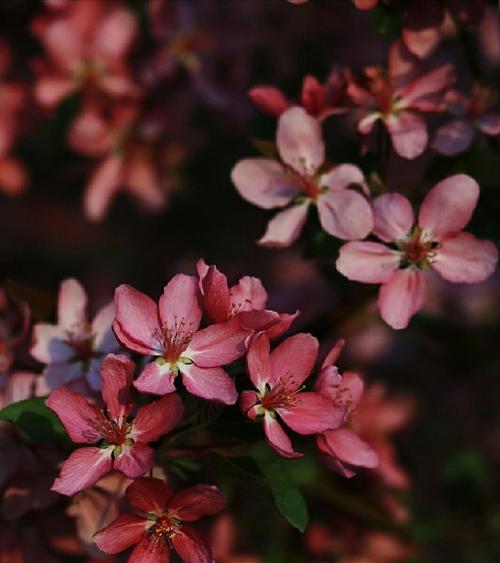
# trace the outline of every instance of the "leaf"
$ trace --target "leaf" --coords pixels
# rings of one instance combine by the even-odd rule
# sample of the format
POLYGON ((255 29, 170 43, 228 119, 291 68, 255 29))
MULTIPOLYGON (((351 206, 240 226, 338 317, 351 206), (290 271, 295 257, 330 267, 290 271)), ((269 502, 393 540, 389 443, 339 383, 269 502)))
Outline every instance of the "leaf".
POLYGON ((286 460, 278 456, 266 447, 266 449, 259 449, 254 452, 254 458, 266 481, 271 491, 277 507, 280 512, 294 527, 303 532, 307 526, 309 517, 306 503, 296 483, 291 476, 289 469, 294 462, 291 460, 286 460))
POLYGON ((0 411, 0 419, 13 422, 24 438, 35 443, 46 443, 57 441, 63 445, 69 446, 71 443, 63 426, 58 417, 45 404, 45 398, 34 398, 17 402, 6 407, 0 411))
POLYGON ((270 141, 268 140, 251 137, 250 140, 251 144, 264 156, 271 159, 278 159, 278 153, 276 145, 274 141, 270 141))
POLYGON ((268 488, 264 479, 254 471, 252 466, 253 460, 250 458, 229 458, 212 450, 209 455, 211 463, 217 471, 225 475, 231 479, 253 490, 268 492, 268 488))

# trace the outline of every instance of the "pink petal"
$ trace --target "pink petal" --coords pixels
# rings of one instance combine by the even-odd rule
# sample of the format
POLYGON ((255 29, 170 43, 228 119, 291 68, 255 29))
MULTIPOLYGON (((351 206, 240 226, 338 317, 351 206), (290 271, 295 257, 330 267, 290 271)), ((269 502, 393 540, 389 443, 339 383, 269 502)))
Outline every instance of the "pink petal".
POLYGON ((149 393, 159 395, 166 395, 175 391, 175 378, 176 374, 168 363, 161 358, 159 360, 151 362, 145 366, 140 375, 134 382, 134 387, 144 393, 149 393))
POLYGON ((224 323, 211 325, 206 328, 199 331, 194 335, 188 347, 183 354, 192 360, 200 367, 206 368, 223 366, 234 361, 246 353, 245 340, 251 333, 249 330, 242 328, 237 318, 224 323))
POLYGON ((93 540, 101 551, 112 554, 118 553, 139 542, 151 524, 146 518, 126 513, 121 515, 107 526, 93 536, 93 540))
POLYGON ((360 134, 364 135, 368 135, 373 129, 376 122, 381 118, 381 114, 378 112, 372 112, 367 115, 360 120, 358 124, 357 128, 360 134))
POLYGON ((89 220, 96 222, 102 220, 107 211, 113 197, 117 193, 121 186, 124 163, 121 155, 117 154, 112 154, 101 163, 95 170, 85 190, 84 197, 84 205, 85 213, 89 220))
POLYGON ((240 279, 238 283, 230 288, 230 300, 233 310, 240 311, 261 310, 265 308, 268 296, 266 291, 262 284, 261 280, 257 278, 248 276, 245 276, 240 279))
POLYGON ((338 398, 340 386, 342 381, 342 378, 336 366, 332 365, 328 365, 322 368, 315 380, 313 390, 318 393, 326 396, 333 400, 338 398))
POLYGON ((169 547, 164 539, 160 539, 160 541, 156 541, 154 536, 146 535, 133 549, 128 559, 128 563, 169 563, 170 559, 169 547))
POLYGON ((206 313, 212 322, 223 322, 228 320, 230 316, 230 302, 229 287, 227 281, 227 277, 223 274, 214 266, 210 266, 206 274, 201 281, 204 309, 206 313))
POLYGON ((60 326, 70 332, 79 330, 87 321, 86 308, 87 310, 87 295, 81 284, 75 279, 67 279, 62 282, 59 290, 58 303, 58 321, 60 326))
POLYGON ((64 495, 70 496, 93 485, 107 473, 112 470, 112 465, 111 450, 94 447, 86 447, 75 450, 62 465, 59 477, 54 480, 51 490, 64 495))
POLYGON ((425 58, 430 55, 437 45, 441 35, 441 28, 444 22, 444 8, 439 4, 430 3, 426 6, 426 10, 422 10, 420 5, 410 3, 404 18, 403 36, 410 50, 420 57, 425 58))
POLYGON ((11 157, 6 157, 1 159, 0 160, 0 189, 6 196, 15 197, 23 193, 25 190, 29 181, 26 169, 19 159, 11 157))
POLYGON ((49 364, 67 362, 76 355, 74 349, 66 342, 67 334, 62 326, 39 323, 34 326, 33 333, 33 345, 30 351, 32 356, 40 362, 49 364))
POLYGON ((256 420, 257 415, 256 411, 260 402, 256 392, 247 390, 240 392, 240 408, 242 412, 252 420, 256 420))
POLYGON ((79 153, 89 156, 104 156, 112 151, 115 140, 115 132, 108 120, 104 116, 101 108, 94 103, 84 103, 83 108, 72 123, 68 135, 68 143, 72 149, 79 153))
POLYGON ((139 478, 132 483, 126 490, 126 496, 131 507, 140 512, 150 513, 161 516, 165 509, 169 500, 174 495, 169 486, 162 480, 155 478, 139 478))
POLYGON ((487 113, 477 118, 475 122, 478 128, 484 133, 491 136, 500 136, 500 114, 494 113, 487 113))
POLYGON ((297 458, 302 457, 303 454, 294 451, 290 440, 279 423, 270 413, 266 412, 263 421, 263 425, 267 442, 279 455, 288 458, 297 458))
POLYGON ((320 221, 324 230, 333 236, 345 240, 363 239, 369 234, 373 227, 373 216, 371 207, 367 200, 360 194, 353 190, 348 189, 336 192, 332 191, 320 195, 318 199, 318 209, 320 221))
POLYGON ((378 303, 381 315, 385 322, 395 329, 402 329, 407 326, 412 316, 422 307, 426 293, 426 284, 425 275, 421 272, 408 269, 396 271, 391 279, 380 288, 378 303))
POLYGON ((322 136, 321 128, 317 120, 309 115, 302 107, 292 107, 284 112, 280 117, 278 121, 277 136, 277 146, 282 160, 298 173, 302 175, 313 175, 323 163, 325 155, 325 151, 322 136))
POLYGON ((418 31, 405 28, 402 31, 402 37, 408 49, 414 54, 420 58, 427 59, 438 46, 442 36, 442 32, 441 27, 430 27, 418 31))
POLYGON ((112 330, 112 325, 116 314, 116 310, 114 302, 110 302, 99 310, 92 322, 92 334, 94 338, 94 347, 96 351, 105 353, 118 350, 120 346, 112 330))
POLYGON ((289 107, 289 102, 280 90, 272 86, 258 85, 249 90, 248 95, 250 98, 260 110, 277 117, 289 107))
POLYGON ((405 111, 397 116, 392 115, 386 122, 387 128, 391 137, 394 149, 402 158, 413 159, 422 154, 427 145, 428 139, 427 126, 421 117, 409 112, 405 111))
POLYGON ((204 516, 211 516, 223 510, 226 505, 226 499, 220 490, 215 485, 209 485, 201 484, 183 489, 174 496, 169 503, 168 507, 180 520, 190 522, 195 521, 204 516))
POLYGON ((386 193, 376 198, 373 202, 374 228, 373 232, 377 237, 386 242, 391 242, 406 239, 414 224, 414 216, 411 204, 406 197, 398 193, 386 193))
POLYGON ((182 418, 184 409, 180 397, 176 394, 169 394, 161 399, 140 407, 133 421, 133 438, 145 443, 155 441, 172 430, 178 424, 182 418))
POLYGON ((111 62, 119 61, 127 54, 137 33, 137 21, 133 14, 128 10, 121 8, 117 8, 112 10, 99 24, 95 31, 95 35, 92 47, 96 56, 111 62))
POLYGON ((297 312, 291 314, 285 313, 279 313, 279 321, 273 325, 265 331, 267 336, 271 340, 278 338, 286 332, 289 328, 293 322, 299 315, 299 311, 295 311, 297 312))
POLYGON ((280 318, 277 312, 266 310, 255 310, 253 311, 243 311, 235 316, 238 320, 242 328, 250 330, 252 332, 266 330, 272 327, 278 323, 280 318))
POLYGON ((417 223, 435 240, 441 240, 451 234, 462 230, 469 222, 476 206, 479 195, 479 186, 473 178, 464 174, 456 174, 445 179, 438 183, 426 196, 421 207, 417 223))
POLYGON ((102 396, 107 408, 107 411, 110 418, 120 424, 124 422, 132 410, 134 402, 130 394, 130 388, 132 384, 135 370, 135 364, 127 357, 123 355, 113 354, 109 354, 103 361, 101 367, 101 380, 102 396))
POLYGON ((398 39, 390 45, 388 56, 388 65, 389 75, 393 80, 394 86, 399 86, 402 84, 406 84, 417 76, 419 71, 419 60, 414 54, 409 51, 407 47, 401 39, 398 39))
POLYGON ((165 204, 167 199, 167 195, 164 188, 168 186, 168 179, 163 185, 159 176, 151 157, 144 155, 139 156, 135 156, 128 161, 126 184, 127 191, 136 197, 145 209, 152 211, 156 211, 162 208, 165 204))
POLYGON ((363 10, 369 10, 376 6, 378 4, 379 0, 353 0, 354 5, 355 4, 356 8, 363 10))
POLYGON ((439 128, 436 132, 432 142, 432 148, 441 154, 448 156, 454 156, 468 149, 472 142, 475 136, 475 130, 468 122, 462 119, 454 119, 439 128))
POLYGON ((311 75, 306 75, 303 81, 301 95, 301 100, 302 104, 308 113, 316 117, 319 116, 325 107, 325 99, 326 89, 317 79, 317 78, 311 75))
POLYGON ((365 184, 365 179, 362 171, 358 167, 351 164, 341 164, 336 166, 326 173, 321 175, 320 182, 321 187, 325 187, 332 191, 341 191, 353 184, 356 184, 362 186, 365 184))
POLYGON ((152 470, 154 462, 154 450, 147 445, 141 442, 138 442, 130 447, 123 448, 121 454, 117 456, 113 463, 113 469, 120 471, 127 477, 131 479, 135 479, 141 477, 152 470))
POLYGON ((49 76, 42 76, 36 83, 34 93, 36 99, 40 105, 47 107, 53 107, 57 105, 74 91, 76 87, 76 82, 65 76, 49 76))
POLYGON ((271 377, 270 372, 271 367, 270 362, 270 346, 269 339, 266 334, 259 334, 252 338, 248 351, 246 359, 247 365, 247 372, 252 382, 256 389, 261 390, 264 384, 268 383, 271 377))
POLYGON ((316 359, 319 345, 317 339, 310 334, 300 333, 287 338, 278 347, 274 349, 270 356, 270 383, 274 383, 278 378, 282 379, 287 389, 298 389, 310 374, 314 366, 316 359))
POLYGON ((355 467, 374 468, 378 466, 378 457, 376 453, 350 429, 345 427, 334 430, 329 430, 323 434, 324 441, 318 442, 318 446, 321 451, 338 459, 342 462, 355 467))
POLYGON ((231 173, 231 179, 241 197, 253 204, 265 209, 285 206, 295 197, 301 193, 301 187, 298 178, 291 173, 287 173, 280 163, 269 159, 261 158, 243 159, 236 164, 231 173))
POLYGON ((337 341, 327 354, 324 359, 321 365, 321 369, 336 365, 335 364, 340 356, 345 345, 345 339, 342 338, 337 341))
POLYGON ((178 274, 171 279, 169 283, 165 286, 163 293, 159 301, 159 311, 161 323, 181 340, 196 332, 201 321, 202 313, 199 303, 200 298, 197 277, 182 274, 178 274))
POLYGON ((399 266, 401 256, 399 252, 392 250, 383 244, 374 242, 363 242, 355 241, 344 244, 340 249, 338 258, 336 262, 336 267, 338 271, 350 280, 366 283, 384 283, 390 279, 393 273, 399 266))
POLYGON ((307 219, 308 203, 307 202, 297 205, 293 205, 287 209, 279 213, 269 222, 264 236, 258 241, 260 245, 277 248, 284 248, 289 246, 297 240, 307 219))
POLYGON ((288 407, 277 409, 278 414, 288 427, 300 434, 306 435, 324 432, 325 430, 337 428, 343 423, 345 416, 346 408, 337 406, 332 400, 318 393, 312 392, 302 392, 294 397, 292 405, 288 407))
POLYGON ((491 242, 478 239, 470 233, 461 232, 455 236, 444 240, 436 250, 436 254, 431 263, 432 268, 447 280, 456 283, 477 283, 486 280, 495 270, 498 259, 498 252, 496 246, 491 242))
POLYGON ((410 83, 399 92, 406 106, 411 107, 415 102, 432 94, 438 93, 451 86, 455 80, 453 64, 446 64, 432 70, 422 75, 418 78, 410 83))
POLYGON ((63 424, 72 441, 76 443, 96 443, 102 436, 96 428, 96 424, 106 419, 103 414, 96 406, 89 403, 85 397, 68 389, 62 388, 52 391, 46 402, 47 406, 56 413, 63 424))
POLYGON ((162 355, 163 347, 160 341, 161 330, 158 307, 154 301, 143 293, 128 285, 122 284, 115 291, 116 318, 114 327, 118 337, 124 345, 133 350, 143 354, 162 355))
POLYGON ((188 526, 183 526, 182 532, 173 536, 172 543, 175 550, 183 561, 190 563, 212 563, 214 560, 209 546, 201 536, 192 528, 188 526))
POLYGON ((61 19, 55 21, 46 27, 40 39, 48 53, 55 63, 63 70, 69 73, 74 71, 76 66, 80 63, 83 57, 84 47, 81 35, 75 32, 74 28, 69 21, 61 19))
POLYGON ((238 394, 233 379, 220 367, 202 368, 194 364, 190 365, 182 365, 180 368, 184 385, 190 393, 201 398, 229 405, 235 404, 238 398, 238 394))

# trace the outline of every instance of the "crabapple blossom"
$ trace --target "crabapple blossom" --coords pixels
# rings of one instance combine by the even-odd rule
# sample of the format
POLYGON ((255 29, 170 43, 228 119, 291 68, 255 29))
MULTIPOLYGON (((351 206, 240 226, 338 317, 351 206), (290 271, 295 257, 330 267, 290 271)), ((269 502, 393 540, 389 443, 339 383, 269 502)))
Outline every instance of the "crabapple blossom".
POLYGON ((252 334, 254 330, 243 327, 237 317, 222 323, 213 324, 203 329, 199 330, 202 314, 197 277, 178 274, 166 285, 158 304, 141 292, 128 285, 120 285, 115 291, 116 315, 113 327, 120 341, 128 348, 143 355, 156 356, 155 360, 146 365, 134 385, 139 391, 161 395, 175 392, 175 379, 180 372, 185 387, 193 395, 226 404, 234 404, 237 399, 237 391, 234 382, 222 367, 245 355, 245 339, 252 334))
POLYGON ((243 159, 235 165, 231 173, 232 181, 240 195, 249 202, 266 209, 287 207, 269 222, 266 233, 259 241, 261 245, 280 248, 289 246, 297 240, 305 223, 310 205, 317 205, 321 226, 328 233, 344 240, 361 239, 368 235, 373 225, 372 212, 367 200, 358 192, 348 188, 352 183, 366 188, 363 173, 355 165, 341 164, 324 172, 320 171, 325 159, 325 148, 319 123, 301 107, 292 107, 285 111, 278 120, 277 137, 277 148, 282 162, 264 158, 243 159))
POLYGON ((426 274, 429 269, 435 271, 448 281, 455 283, 477 283, 485 280, 494 272, 498 258, 498 252, 493 242, 480 240, 463 230, 470 220, 476 205, 479 194, 479 186, 470 176, 457 174, 441 181, 427 194, 423 202, 416 223, 410 202, 403 195, 396 193, 384 194, 375 199, 373 205, 375 221, 374 234, 385 243, 368 241, 347 243, 341 247, 336 264, 338 271, 349 279, 365 283, 381 284, 378 300, 381 317, 394 329, 405 328, 414 314, 421 309, 426 296, 426 274))
POLYGON ((223 510, 226 504, 225 498, 216 486, 200 484, 186 488, 175 494, 163 480, 152 478, 142 478, 135 481, 127 488, 126 497, 134 513, 124 513, 94 536, 94 541, 102 552, 113 554, 119 553, 134 545, 128 562, 143 562, 168 563, 170 549, 174 549, 182 561, 189 563, 211 563, 213 559, 211 548, 191 524, 204 516, 211 516, 223 510))
POLYGON ((289 337, 271 352, 269 338, 261 333, 252 339, 247 356, 247 371, 256 391, 242 391, 240 405, 243 412, 252 420, 262 419, 266 439, 270 446, 283 457, 295 458, 303 455, 294 450, 290 440, 280 424, 279 419, 292 430, 303 435, 308 435, 323 432, 341 425, 345 415, 346 407, 335 405, 332 400, 316 392, 303 391, 303 384, 309 375, 314 365, 318 349, 318 342, 312 335, 303 333, 289 337))
POLYGON ((381 120, 390 135, 394 149, 403 158, 412 159, 422 154, 428 143, 427 126, 421 113, 440 111, 444 109, 443 96, 454 80, 453 65, 445 64, 423 74, 419 69, 419 60, 406 49, 399 39, 390 47, 388 69, 373 66, 364 68, 365 84, 360 86, 351 76, 347 89, 348 94, 354 103, 363 109, 364 115, 358 124, 358 130, 364 137, 371 133, 376 122, 381 120))
POLYGON ((181 400, 176 394, 169 395, 149 404, 139 407, 134 417, 129 419, 135 405, 130 393, 133 379, 135 364, 125 356, 109 354, 102 363, 102 395, 106 408, 106 413, 87 401, 85 397, 71 390, 62 388, 52 391, 45 404, 57 414, 73 442, 90 445, 75 450, 63 464, 59 477, 54 482, 52 490, 70 496, 92 485, 113 469, 117 470, 132 479, 142 476, 153 467, 154 451, 147 443, 155 441, 175 427, 182 417, 183 407, 181 400))
POLYGON ((93 320, 89 321, 87 314, 87 296, 85 290, 76 279, 69 278, 63 281, 60 286, 58 300, 58 324, 37 323, 34 327, 31 354, 35 359, 47 365, 43 372, 44 385, 50 389, 54 389, 64 385, 78 384, 82 382, 89 385, 93 391, 100 389, 100 377, 99 370, 102 360, 107 353, 119 351, 120 347, 111 329, 115 311, 114 303, 110 302, 99 310, 93 320))

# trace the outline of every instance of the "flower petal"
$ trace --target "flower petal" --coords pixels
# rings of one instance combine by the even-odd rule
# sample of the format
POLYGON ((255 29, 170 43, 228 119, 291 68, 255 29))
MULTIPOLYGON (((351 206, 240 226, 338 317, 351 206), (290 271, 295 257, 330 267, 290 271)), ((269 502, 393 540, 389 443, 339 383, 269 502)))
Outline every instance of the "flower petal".
POLYGON ((455 236, 444 240, 436 251, 436 255, 431 262, 432 268, 447 280, 456 283, 477 283, 485 280, 494 273, 498 259, 498 251, 493 242, 480 240, 468 232, 460 232, 455 236))
POLYGON ((128 501, 132 508, 140 512, 151 513, 160 516, 163 514, 168 502, 173 495, 173 491, 169 487, 166 482, 156 478, 143 477, 136 480, 126 489, 126 496, 128 501))
POLYGON ((153 361, 146 365, 139 377, 135 380, 133 384, 135 388, 142 392, 160 395, 166 395, 175 391, 175 378, 176 374, 172 369, 169 363, 164 362, 162 358, 157 361, 153 361))
POLYGON ((206 368, 199 367, 195 364, 183 365, 180 368, 184 385, 190 393, 201 398, 229 405, 235 404, 237 400, 238 395, 234 381, 223 369, 218 367, 206 368))
POLYGON ((298 205, 293 205, 287 209, 279 213, 272 219, 269 222, 265 233, 258 242, 260 245, 275 248, 284 248, 289 246, 297 240, 307 219, 308 203, 306 202, 298 205))
POLYGON ((475 122, 478 128, 484 133, 491 136, 496 136, 500 135, 500 114, 494 113, 487 113, 477 118, 475 122))
POLYGON ((246 358, 247 370, 249 376, 256 389, 261 390, 264 385, 269 382, 271 377, 270 372, 271 367, 270 360, 270 343, 267 335, 261 333, 253 337, 250 344, 246 358))
POLYGON ((240 408, 242 412, 252 420, 255 421, 257 415, 256 411, 260 402, 256 392, 249 390, 245 390, 240 393, 240 408))
POLYGON ((277 146, 282 160, 298 173, 302 175, 312 175, 317 171, 324 161, 325 153, 324 144, 322 136, 321 126, 317 120, 309 115, 302 107, 292 107, 281 114, 278 121, 277 134, 277 146))
POLYGON ((182 274, 178 274, 171 279, 164 289, 159 301, 159 311, 161 323, 180 340, 181 340, 196 332, 201 321, 202 313, 199 303, 200 293, 199 295, 198 281, 196 277, 182 274))
POLYGON ((328 172, 322 175, 319 182, 321 187, 326 187, 332 191, 341 191, 353 184, 364 186, 365 182, 364 174, 357 166, 350 164, 341 164, 334 167, 328 172))
POLYGON ((261 208, 268 209, 285 206, 295 197, 301 193, 300 181, 293 173, 287 172, 279 162, 264 158, 254 158, 252 159, 243 159, 236 164, 231 173, 231 179, 241 197, 247 201, 261 208))
POLYGON ((391 137, 394 149, 401 157, 408 159, 414 159, 424 152, 427 145, 428 139, 427 127, 425 121, 419 116, 404 110, 398 117, 393 115, 386 121, 386 125, 391 137))
POLYGON ((146 535, 141 541, 139 541, 132 551, 126 563, 169 563, 170 559, 170 549, 165 540, 155 541, 155 536, 146 535))
POLYGON ((367 200, 362 195, 355 191, 350 189, 346 189, 341 191, 331 191, 320 195, 318 199, 318 209, 320 221, 324 230, 333 236, 345 240, 363 239, 370 233, 373 227, 373 216, 371 207, 367 200))
POLYGON ((93 540, 99 549, 105 553, 113 554, 118 553, 139 542, 140 542, 147 529, 151 524, 146 518, 137 516, 132 514, 124 513, 108 525, 93 536, 93 540))
POLYGON ((303 454, 294 451, 290 440, 279 423, 270 413, 266 412, 263 420, 263 424, 266 440, 271 447, 280 455, 287 458, 297 458, 302 457, 303 454))
POLYGON ((86 313, 87 305, 87 296, 85 291, 81 284, 75 279, 71 278, 63 281, 60 286, 58 300, 58 324, 69 332, 77 330, 88 321, 86 313))
POLYGON ((463 152, 469 148, 475 136, 475 130, 468 122, 462 119, 454 119, 439 128, 436 132, 432 142, 432 148, 441 154, 448 156, 453 156, 463 152))
POLYGON ((395 329, 401 329, 406 328, 412 316, 422 307, 426 293, 426 282, 425 275, 421 272, 408 269, 396 271, 391 279, 380 288, 378 302, 380 313, 385 322, 395 329))
POLYGON ((174 535, 172 539, 172 543, 175 550, 183 561, 191 563, 212 563, 213 559, 212 553, 210 547, 202 537, 194 529, 189 526, 183 526, 182 532, 174 535))
POLYGON ((337 428, 343 423, 346 411, 346 406, 338 406, 330 399, 318 393, 312 392, 302 392, 294 397, 293 404, 289 407, 277 409, 278 414, 288 427, 300 434, 306 435, 324 432, 326 430, 337 428))
POLYGON ((59 477, 56 478, 51 488, 54 491, 64 495, 71 496, 93 485, 107 473, 112 470, 112 465, 111 450, 94 447, 83 447, 72 452, 62 465, 59 477))
POLYGON ((234 311, 242 311, 261 310, 265 308, 268 296, 266 291, 260 279, 249 276, 243 276, 237 284, 231 287, 229 291, 230 297, 230 303, 234 311))
POLYGON ((210 320, 215 323, 229 320, 230 316, 230 299, 229 288, 226 276, 217 269, 216 266, 210 266, 201 281, 201 285, 202 289, 204 310, 210 320))
POLYGON ((100 163, 94 171, 86 188, 84 194, 84 205, 85 215, 92 221, 96 222, 102 220, 107 211, 113 197, 121 187, 123 179, 124 165, 123 157, 120 154, 113 154, 100 163))
POLYGON ((392 277, 394 271, 399 267, 400 259, 400 253, 389 248, 383 244, 369 241, 366 242, 355 241, 344 244, 340 249, 339 256, 336 262, 336 267, 338 271, 348 279, 365 283, 384 283, 392 277))
POLYGON ((143 476, 153 468, 154 460, 154 450, 147 445, 141 442, 137 442, 130 447, 123 448, 122 452, 116 457, 113 463, 113 469, 120 471, 127 477, 131 479, 136 479, 143 476))
POLYGON ((94 350, 105 353, 119 350, 120 346, 112 330, 112 326, 116 313, 115 305, 114 302, 110 302, 99 310, 92 322, 92 334, 94 338, 94 350))
POLYGON ((72 358, 75 354, 74 349, 65 341, 68 336, 63 326, 39 323, 33 327, 33 345, 30 351, 32 356, 40 362, 49 364, 66 362, 72 358))
POLYGON ((373 202, 374 227, 373 232, 377 237, 386 242, 392 242, 406 239, 412 228, 414 223, 414 216, 411 204, 406 197, 398 193, 386 193, 376 198, 373 202))
POLYGON ((298 389, 310 374, 314 366, 318 351, 318 340, 310 334, 300 333, 287 338, 278 347, 274 349, 270 356, 270 383, 274 383, 280 377, 287 389, 293 390, 298 389))
POLYGON ((195 521, 204 516, 211 516, 223 510, 226 505, 226 499, 222 493, 216 486, 212 485, 199 484, 191 487, 186 488, 175 494, 167 506, 180 520, 190 522, 195 521))
POLYGON ((180 397, 176 394, 169 394, 161 399, 140 407, 133 421, 133 438, 147 443, 158 440, 160 437, 169 432, 179 423, 182 418, 183 412, 183 405, 180 397))
POLYGON ((300 312, 298 310, 294 313, 289 314, 287 313, 280 313, 278 322, 274 324, 269 328, 266 329, 265 332, 269 339, 272 340, 277 338, 284 334, 289 328, 296 318, 299 316, 300 312))
POLYGON ((110 354, 103 360, 101 367, 101 382, 102 396, 107 408, 107 411, 110 418, 120 424, 124 422, 132 410, 134 402, 130 394, 130 390, 133 380, 135 368, 134 362, 124 355, 110 354))
POLYGON ((419 226, 425 230, 433 240, 441 240, 451 234, 462 230, 469 222, 476 206, 479 195, 479 187, 476 181, 468 175, 462 174, 457 174, 447 178, 436 184, 426 196, 421 207, 418 219, 419 226))
POLYGON ((455 78, 453 64, 445 64, 434 69, 420 76, 416 79, 408 83, 407 85, 400 89, 399 94, 403 99, 406 106, 410 107, 420 99, 440 92, 450 87, 453 83, 455 78))
POLYGON ((265 85, 258 85, 248 90, 248 96, 260 110, 277 117, 283 113, 289 106, 289 102, 280 90, 274 87, 265 85))
POLYGON ((338 459, 342 462, 355 467, 375 468, 378 464, 378 456, 372 448, 362 440, 350 429, 345 427, 334 430, 329 430, 323 434, 323 440, 318 443, 319 450, 338 459))
POLYGON ((99 23, 97 27, 94 31, 94 37, 92 46, 95 56, 111 63, 119 61, 127 54, 137 33, 137 21, 132 12, 123 8, 117 8, 110 11, 99 23))

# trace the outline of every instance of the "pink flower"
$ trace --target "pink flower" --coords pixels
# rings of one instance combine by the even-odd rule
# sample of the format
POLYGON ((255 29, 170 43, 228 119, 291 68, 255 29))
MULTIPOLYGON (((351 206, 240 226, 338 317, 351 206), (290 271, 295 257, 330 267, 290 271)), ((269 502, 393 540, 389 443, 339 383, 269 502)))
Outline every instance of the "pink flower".
POLYGON ((279 313, 265 309, 267 298, 267 293, 259 278, 247 276, 242 277, 236 285, 229 287, 227 277, 214 266, 209 266, 201 259, 197 264, 197 268, 204 312, 212 322, 224 322, 237 317, 241 325, 256 330, 264 330, 270 338, 276 338, 280 336, 287 330, 298 315, 298 310, 295 314, 279 313))
POLYGON ((358 131, 365 136, 371 133, 376 122, 381 119, 391 138, 394 149, 400 156, 409 159, 417 158, 425 149, 428 141, 427 126, 420 113, 444 110, 442 96, 454 81, 453 65, 449 64, 443 65, 423 74, 419 71, 417 58, 406 50, 400 40, 391 45, 389 56, 389 66, 387 71, 379 67, 365 67, 365 83, 362 87, 352 79, 348 86, 348 94, 356 105, 364 109, 366 115, 358 122, 358 131))
POLYGON ((213 559, 210 547, 194 528, 188 524, 206 516, 214 515, 224 509, 226 502, 224 497, 217 487, 210 485, 196 485, 185 489, 175 494, 166 483, 159 479, 142 478, 137 480, 128 487, 126 494, 129 503, 136 513, 123 513, 114 521, 94 536, 94 541, 102 552, 115 554, 135 545, 128 561, 136 563, 143 562, 168 563, 170 549, 174 549, 182 561, 189 563, 211 563, 213 559))
POLYGON ((355 475, 359 468, 376 468, 379 462, 376 452, 364 441, 356 433, 351 426, 351 419, 355 417, 356 410, 363 394, 364 384, 358 373, 346 372, 342 377, 339 373, 338 369, 333 365, 343 346, 343 340, 338 345, 334 347, 323 363, 321 371, 314 385, 314 390, 333 401, 338 408, 344 408, 346 413, 344 424, 337 429, 329 429, 317 437, 316 443, 328 466, 347 478, 355 475))
POLYGON ((109 354, 102 363, 102 395, 106 408, 106 413, 87 401, 85 397, 68 389, 57 389, 51 393, 46 403, 59 417, 71 439, 75 443, 93 445, 75 450, 63 464, 59 477, 54 482, 52 490, 70 496, 91 486, 113 469, 117 470, 132 479, 139 477, 150 471, 153 466, 154 450, 147 443, 155 441, 175 427, 182 417, 183 407, 179 397, 173 394, 139 408, 131 421, 130 418, 134 405, 130 392, 134 374, 135 364, 125 356, 109 354))
POLYGON ((252 340, 247 357, 247 368, 249 376, 257 391, 242 391, 240 404, 243 411, 251 420, 262 418, 266 439, 270 446, 282 456, 292 458, 301 457, 302 454, 296 452, 278 420, 278 416, 292 430, 303 435, 308 435, 323 432, 329 429, 339 427, 343 420, 345 413, 345 407, 339 408, 329 399, 316 392, 302 392, 302 386, 314 366, 318 349, 318 342, 312 335, 301 333, 288 338, 271 352, 269 338, 264 334, 256 335, 252 340))
POLYGON ((472 143, 478 131, 492 137, 498 137, 500 133, 500 113, 490 110, 496 105, 498 97, 496 92, 475 83, 469 98, 456 91, 449 92, 446 98, 449 112, 456 117, 440 127, 436 132, 431 146, 438 152, 448 156, 453 156, 467 150, 472 143))
POLYGON ((245 340, 254 331, 242 327, 237 318, 199 330, 202 314, 199 302, 200 296, 196 277, 178 274, 166 285, 158 305, 149 297, 129 285, 122 285, 115 291, 116 317, 113 327, 118 337, 126 347, 141 354, 156 356, 156 360, 148 364, 133 385, 141 391, 161 395, 175 391, 174 380, 181 373, 184 386, 193 395, 226 404, 234 404, 237 399, 237 391, 234 382, 222 368, 245 354, 245 340))
POLYGON ((99 367, 106 353, 118 351, 120 347, 111 329, 115 311, 113 301, 99 310, 93 320, 89 322, 87 314, 87 296, 79 281, 70 278, 62 282, 59 292, 58 305, 58 325, 39 323, 34 326, 33 333, 34 342, 31 351, 32 357, 47 365, 43 372, 43 377, 48 388, 52 389, 84 379, 84 383, 88 383, 93 390, 98 390, 100 386, 99 367))
POLYGON ((351 164, 341 164, 324 173, 318 173, 325 160, 325 149, 319 123, 302 108, 293 106, 279 117, 277 133, 277 147, 282 162, 264 158, 245 159, 236 164, 232 171, 232 180, 241 196, 248 201, 265 209, 288 207, 273 218, 268 225, 266 233, 258 242, 264 246, 287 247, 297 240, 307 217, 308 209, 311 204, 317 205, 321 224, 324 230, 332 235, 345 240, 362 239, 369 233, 373 225, 371 209, 365 198, 357 192, 347 188, 354 183, 366 188, 361 170, 351 164))
POLYGON ((349 279, 366 283, 381 283, 378 301, 381 317, 394 329, 405 328, 414 314, 421 309, 426 295, 426 270, 433 269, 445 279, 454 283, 478 283, 488 278, 494 271, 498 257, 498 251, 492 242, 479 240, 473 235, 462 230, 470 220, 479 196, 479 186, 470 176, 457 174, 439 182, 426 196, 420 210, 416 224, 410 202, 403 195, 395 193, 385 194, 377 198, 373 204, 375 220, 374 235, 391 246, 377 242, 350 242, 341 247, 336 265, 339 272, 349 279))
POLYGON ((223 514, 218 516, 211 530, 211 542, 214 559, 217 563, 263 563, 261 558, 251 554, 241 554, 236 551, 237 530, 236 525, 233 517, 229 514, 223 514))

